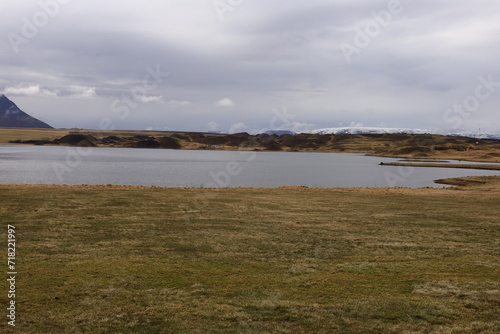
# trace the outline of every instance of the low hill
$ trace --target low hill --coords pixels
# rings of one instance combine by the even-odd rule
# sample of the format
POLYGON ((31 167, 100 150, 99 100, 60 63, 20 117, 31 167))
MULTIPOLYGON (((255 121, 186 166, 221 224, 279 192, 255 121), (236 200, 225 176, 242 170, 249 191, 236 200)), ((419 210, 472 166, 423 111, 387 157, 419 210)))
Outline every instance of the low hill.
POLYGON ((44 128, 51 129, 51 126, 31 116, 24 112, 13 102, 4 95, 0 95, 0 127, 7 127, 30 128, 44 128))
POLYGON ((460 136, 450 136, 423 134, 287 134, 280 135, 268 134, 251 135, 247 133, 225 134, 161 131, 123 131, 60 129, 28 129, 12 128, 0 130, 0 144, 14 143, 18 144, 57 145, 146 148, 192 149, 213 150, 245 150, 268 151, 317 152, 337 152, 366 153, 378 156, 424 159, 450 159, 500 163, 500 140, 492 139, 483 139, 460 136))

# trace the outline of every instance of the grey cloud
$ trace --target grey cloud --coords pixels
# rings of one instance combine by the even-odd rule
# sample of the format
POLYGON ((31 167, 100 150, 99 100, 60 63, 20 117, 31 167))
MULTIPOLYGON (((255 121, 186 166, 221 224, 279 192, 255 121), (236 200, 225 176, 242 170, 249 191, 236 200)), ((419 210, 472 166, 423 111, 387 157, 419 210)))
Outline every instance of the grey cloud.
MULTIPOLYGON (((168 126, 192 130, 204 130, 208 122, 216 122, 220 130, 242 122, 250 128, 267 128, 273 108, 285 105, 296 114, 298 123, 313 123, 320 127, 336 126, 340 123, 360 122, 367 126, 383 124, 402 127, 413 126, 443 128, 447 126, 442 117, 445 108, 461 101, 474 90, 478 76, 492 74, 500 82, 500 73, 496 66, 499 56, 500 4, 489 1, 418 1, 400 0, 404 10, 391 18, 391 24, 370 40, 370 45, 353 55, 350 65, 338 45, 343 42, 352 44, 357 30, 373 19, 372 13, 387 9, 388 1, 315 0, 282 2, 246 1, 220 21, 210 2, 188 1, 147 1, 140 7, 112 0, 103 3, 90 0, 85 2, 71 2, 17 54, 12 53, 5 37, 0 45, 0 90, 22 84, 40 87, 50 92, 57 91, 58 97, 41 94, 14 98, 36 109, 37 114, 55 115, 61 106, 84 113, 85 108, 94 108, 85 118, 60 111, 59 126, 74 125, 76 119, 88 126, 109 114, 111 102, 141 84, 148 66, 159 66, 171 75, 156 88, 143 97, 143 102, 163 99, 164 103, 146 103, 138 106, 135 116, 117 124, 125 128, 144 128, 168 118, 168 126), (221 113, 215 102, 226 97, 237 102, 229 114, 221 113), (84 102, 69 97, 76 94, 70 87, 89 87, 90 90, 80 89, 84 102), (181 108, 171 108, 167 101, 187 101, 181 108)), ((500 102, 500 89, 464 122, 464 127, 475 127, 483 122, 499 133, 495 105, 500 102)), ((23 17, 29 17, 37 8, 36 3, 24 4, 15 3, 2 6, 13 15, 0 22, 1 32, 18 31, 23 17)))

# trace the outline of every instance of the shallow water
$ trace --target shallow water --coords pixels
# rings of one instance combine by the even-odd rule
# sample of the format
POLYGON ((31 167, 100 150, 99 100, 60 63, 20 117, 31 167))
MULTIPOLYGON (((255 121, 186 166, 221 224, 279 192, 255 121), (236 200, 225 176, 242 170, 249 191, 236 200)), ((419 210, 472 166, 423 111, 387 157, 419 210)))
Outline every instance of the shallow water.
POLYGON ((23 184, 109 184, 187 187, 229 186, 273 187, 282 186, 335 187, 383 187, 390 186, 413 187, 444 187, 432 181, 440 178, 486 175, 499 175, 500 171, 472 170, 445 168, 418 168, 379 166, 380 162, 398 162, 398 159, 375 157, 349 153, 312 153, 266 152, 205 151, 116 148, 85 148, 45 146, 0 145, 0 183, 23 184))

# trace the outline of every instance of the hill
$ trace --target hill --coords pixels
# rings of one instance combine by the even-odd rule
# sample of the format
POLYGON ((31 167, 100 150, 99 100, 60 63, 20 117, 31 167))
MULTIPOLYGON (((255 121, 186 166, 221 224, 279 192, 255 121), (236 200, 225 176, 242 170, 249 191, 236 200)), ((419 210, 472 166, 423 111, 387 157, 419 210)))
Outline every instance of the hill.
POLYGON ((13 102, 4 95, 2 94, 0 97, 0 127, 9 127, 32 128, 46 128, 51 129, 51 126, 31 116, 24 112, 13 102))
POLYGON ((118 130, 112 131, 98 130, 52 129, 13 129, 3 129, 0 133, 0 144, 14 143, 23 144, 116 147, 151 148, 226 150, 253 150, 307 152, 335 152, 366 153, 378 156, 427 159, 451 159, 500 163, 500 140, 472 138, 461 136, 450 136, 423 134, 296 134, 271 135, 267 134, 251 135, 247 133, 225 134, 161 131, 128 131, 118 130))

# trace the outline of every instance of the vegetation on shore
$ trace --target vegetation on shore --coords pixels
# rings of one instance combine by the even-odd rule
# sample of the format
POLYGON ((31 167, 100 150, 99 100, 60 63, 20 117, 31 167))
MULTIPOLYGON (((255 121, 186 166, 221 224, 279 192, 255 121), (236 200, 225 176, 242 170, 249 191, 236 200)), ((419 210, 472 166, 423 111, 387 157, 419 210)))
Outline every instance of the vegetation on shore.
POLYGON ((280 136, 267 134, 251 135, 247 133, 227 134, 196 133, 192 132, 130 131, 67 130, 55 129, 35 129, 1 128, 0 133, 0 143, 19 143, 49 145, 73 145, 115 147, 159 148, 182 149, 250 150, 290 151, 301 152, 346 152, 367 153, 378 156, 399 157, 413 159, 451 159, 487 162, 500 162, 500 140, 478 139, 466 137, 418 134, 341 134, 335 135, 301 134, 292 135, 286 134, 280 136))
POLYGON ((388 163, 382 163, 379 165, 388 166, 414 167, 422 167, 445 168, 450 168, 469 169, 492 170, 500 170, 500 165, 480 164, 461 164, 439 163, 401 163, 392 162, 388 163))
MULTIPOLYGON (((459 179, 460 188, 432 189, 379 188, 342 189, 314 189, 295 187, 268 189, 181 189, 111 186, 0 185, 0 237, 6 241, 7 224, 16 225, 19 275, 17 285, 18 329, 27 334, 40 333, 500 333, 500 269, 498 265, 500 188, 500 177, 475 177, 459 179)), ((6 305, 6 294, 1 294, 0 303, 6 305)))

